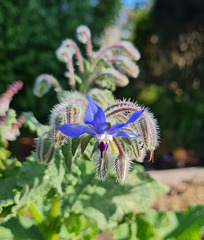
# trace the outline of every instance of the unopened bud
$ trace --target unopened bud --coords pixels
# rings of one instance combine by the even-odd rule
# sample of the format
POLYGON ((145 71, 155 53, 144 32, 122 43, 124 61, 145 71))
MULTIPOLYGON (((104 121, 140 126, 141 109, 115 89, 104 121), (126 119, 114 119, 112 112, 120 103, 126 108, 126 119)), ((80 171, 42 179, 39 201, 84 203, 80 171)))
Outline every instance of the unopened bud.
POLYGON ((132 59, 137 61, 137 60, 141 59, 139 58, 141 57, 139 52, 135 46, 131 43, 127 41, 122 41, 122 45, 124 50, 125 55, 132 59))
POLYGON ((83 43, 87 43, 88 37, 90 40, 91 34, 91 33, 88 27, 83 25, 82 25, 78 27, 76 31, 78 40, 83 43))
POLYGON ((143 142, 141 141, 135 144, 135 150, 134 152, 135 156, 135 160, 138 162, 143 162, 144 159, 146 155, 146 150, 143 142))
POLYGON ((71 107, 71 122, 69 123, 76 123, 80 122, 81 118, 81 112, 82 112, 80 107, 76 104, 72 104, 71 107))
POLYGON ((109 90, 103 90, 96 88, 94 88, 90 90, 89 93, 90 98, 97 103, 104 109, 107 108, 107 107, 110 103, 115 101, 112 94, 109 90))
POLYGON ((55 150, 53 145, 51 141, 50 134, 50 132, 47 132, 42 135, 42 136, 37 139, 36 144, 36 151, 39 164, 40 163, 46 163, 50 162, 54 155, 55 150))
POLYGON ((142 131, 143 139, 143 140, 145 144, 147 149, 151 151, 154 151, 158 145, 158 126, 156 121, 152 113, 150 113, 146 108, 144 114, 141 118, 139 122, 140 122, 140 126, 142 131))
POLYGON ((106 180, 106 179, 108 175, 109 167, 109 163, 107 157, 108 156, 101 158, 102 157, 98 154, 96 154, 96 172, 98 179, 102 180, 102 181, 106 180))
POLYGON ((106 70, 99 74, 95 79, 102 77, 107 75, 109 79, 113 80, 114 83, 118 86, 126 86, 129 82, 128 78, 125 75, 118 71, 114 69, 106 69, 106 70))
POLYGON ((55 118, 55 124, 52 125, 51 134, 51 138, 54 145, 55 146, 61 146, 63 144, 66 137, 63 133, 56 128, 58 126, 63 124, 62 118, 63 117, 59 116, 55 118))
POLYGON ((48 92, 52 84, 52 82, 48 79, 52 76, 50 76, 46 74, 43 74, 39 76, 36 80, 33 88, 33 92, 35 96, 40 97, 41 97, 48 92))
POLYGON ((139 72, 139 67, 132 61, 128 58, 126 57, 121 57, 120 56, 119 61, 116 62, 116 64, 119 70, 123 72, 132 77, 136 78, 138 76, 139 72))
POLYGON ((114 169, 115 175, 117 179, 118 182, 124 182, 126 179, 128 175, 130 167, 130 160, 123 154, 121 155, 119 155, 116 159, 114 165, 114 169))
POLYGON ((73 48, 69 46, 70 47, 62 45, 56 50, 56 55, 59 60, 66 63, 67 61, 67 53, 70 57, 71 59, 74 54, 74 50, 73 48))

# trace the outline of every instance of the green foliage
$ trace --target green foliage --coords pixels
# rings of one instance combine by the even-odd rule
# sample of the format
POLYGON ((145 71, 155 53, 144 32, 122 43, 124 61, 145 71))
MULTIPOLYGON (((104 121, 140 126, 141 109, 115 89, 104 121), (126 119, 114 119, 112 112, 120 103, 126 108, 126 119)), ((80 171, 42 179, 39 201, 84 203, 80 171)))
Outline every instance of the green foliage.
POLYGON ((39 103, 32 94, 32 87, 37 76, 43 72, 54 73, 58 79, 64 79, 63 72, 63 67, 56 59, 54 52, 59 45, 62 39, 64 39, 68 36, 75 37, 75 28, 81 24, 87 24, 94 33, 94 39, 99 38, 101 33, 105 28, 113 23, 117 16, 121 5, 119 1, 115 0, 111 1, 96 1, 86 0, 82 1, 78 0, 67 0, 63 1, 53 0, 42 1, 38 0, 34 1, 27 1, 23 0, 17 1, 12 1, 2 0, 0 11, 0 58, 1 64, 0 68, 1 82, 0 92, 2 92, 4 86, 10 83, 15 79, 21 79, 24 83, 23 95, 17 97, 15 103, 15 109, 22 111, 33 111, 35 116, 41 120, 47 121, 46 117, 50 109, 56 101, 53 93, 48 97, 42 99, 39 109, 39 103))
POLYGON ((0 179, 0 193, 1 221, 6 222, 1 224, 0 238, 6 232, 25 239, 26 233, 32 239, 36 239, 28 234, 33 231, 36 235, 40 233, 36 229, 36 223, 44 239, 50 239, 45 237, 45 233, 49 230, 52 235, 63 236, 63 234, 78 239, 85 239, 90 235, 94 238, 99 231, 105 229, 112 229, 117 226, 117 222, 121 221, 125 215, 131 212, 138 213, 147 211, 156 198, 158 196, 167 191, 167 187, 152 179, 144 171, 143 166, 136 166, 130 175, 128 181, 123 184, 119 184, 112 178, 105 182, 99 182, 95 177, 93 173, 94 166, 93 162, 88 161, 84 161, 79 157, 75 159, 75 163, 72 167, 72 174, 65 174, 64 158, 62 152, 58 151, 54 159, 48 165, 38 164, 35 160, 35 155, 28 158, 25 163, 21 164, 17 161, 11 159, 7 168, 1 170, 2 177, 0 179), (18 218, 14 220, 9 218, 17 214, 18 218), (17 233, 16 227, 13 223, 19 225, 17 233), (29 218, 31 213, 34 219, 29 218), (26 218, 31 219, 26 223, 26 218), (29 225, 24 227, 24 222, 29 225), (19 224, 23 225, 20 228, 19 224))
POLYGON ((195 205, 188 208, 183 212, 173 213, 175 212, 158 212, 152 209, 142 214, 134 215, 127 215, 123 222, 119 226, 114 229, 114 235, 115 239, 120 240, 156 240, 184 240, 186 239, 199 240, 201 236, 201 230, 204 225, 204 206, 195 205))

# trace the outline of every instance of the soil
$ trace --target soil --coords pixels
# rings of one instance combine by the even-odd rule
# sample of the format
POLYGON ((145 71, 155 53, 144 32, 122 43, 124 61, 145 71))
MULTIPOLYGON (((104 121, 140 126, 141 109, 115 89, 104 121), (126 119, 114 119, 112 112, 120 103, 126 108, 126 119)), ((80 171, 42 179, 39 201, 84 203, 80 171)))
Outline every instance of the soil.
POLYGON ((149 171, 149 175, 153 178, 169 186, 171 190, 166 194, 158 198, 152 207, 160 211, 170 210, 175 211, 182 211, 186 209, 190 205, 196 204, 200 204, 204 205, 204 168, 194 167, 190 168, 173 169, 157 171, 149 171))
POLYGON ((170 191, 166 194, 158 198, 152 207, 157 210, 162 211, 170 210, 175 211, 182 211, 186 209, 189 205, 198 204, 204 205, 204 181, 191 181, 187 182, 182 182, 172 186, 170 186, 170 191))

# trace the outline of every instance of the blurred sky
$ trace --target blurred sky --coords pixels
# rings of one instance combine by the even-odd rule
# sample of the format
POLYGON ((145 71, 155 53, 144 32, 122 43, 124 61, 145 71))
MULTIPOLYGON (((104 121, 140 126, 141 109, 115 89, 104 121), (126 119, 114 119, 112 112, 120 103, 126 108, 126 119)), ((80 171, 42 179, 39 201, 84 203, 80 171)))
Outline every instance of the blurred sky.
POLYGON ((122 0, 123 7, 126 8, 134 8, 136 4, 137 4, 140 3, 138 4, 150 1, 148 0, 122 0))

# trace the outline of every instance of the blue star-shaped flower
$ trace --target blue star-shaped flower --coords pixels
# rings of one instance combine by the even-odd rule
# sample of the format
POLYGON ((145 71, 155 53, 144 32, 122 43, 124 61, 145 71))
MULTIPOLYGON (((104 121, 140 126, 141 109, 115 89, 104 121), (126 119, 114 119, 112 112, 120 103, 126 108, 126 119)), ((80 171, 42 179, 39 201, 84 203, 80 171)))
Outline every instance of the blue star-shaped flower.
POLYGON ((126 123, 118 123, 111 126, 110 127, 106 120, 105 114, 101 107, 88 97, 87 96, 88 103, 85 115, 84 122, 83 124, 73 123, 65 124, 57 127, 62 133, 69 137, 77 137, 83 134, 90 134, 99 142, 98 146, 101 152, 101 157, 103 157, 103 151, 107 151, 109 144, 113 139, 113 137, 115 137, 119 136, 128 138, 135 139, 139 137, 140 136, 128 130, 124 130, 123 128, 128 126, 128 125, 136 120, 141 116, 144 111, 145 110, 138 111, 132 114, 126 123))

